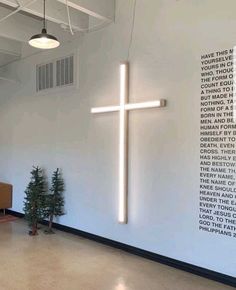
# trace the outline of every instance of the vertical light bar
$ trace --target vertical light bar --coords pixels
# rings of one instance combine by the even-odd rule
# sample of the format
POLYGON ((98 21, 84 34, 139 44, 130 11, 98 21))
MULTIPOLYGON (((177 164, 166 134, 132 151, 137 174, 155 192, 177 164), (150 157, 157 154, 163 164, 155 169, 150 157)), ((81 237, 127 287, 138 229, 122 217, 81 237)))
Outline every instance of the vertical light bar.
POLYGON ((127 118, 129 113, 125 110, 125 106, 128 101, 129 85, 129 66, 128 62, 124 62, 120 64, 120 108, 119 141, 119 198, 119 215, 118 217, 119 223, 127 223, 127 193, 127 138, 128 122, 127 118))

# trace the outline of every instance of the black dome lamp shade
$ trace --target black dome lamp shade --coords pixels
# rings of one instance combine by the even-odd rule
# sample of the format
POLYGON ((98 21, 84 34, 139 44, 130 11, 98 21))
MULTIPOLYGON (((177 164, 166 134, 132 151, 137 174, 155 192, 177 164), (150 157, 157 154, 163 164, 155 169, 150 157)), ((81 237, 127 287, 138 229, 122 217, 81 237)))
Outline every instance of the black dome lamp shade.
POLYGON ((46 25, 45 6, 45 0, 44 1, 44 15, 43 24, 43 28, 41 33, 33 36, 30 38, 29 43, 32 47, 43 49, 52 49, 57 47, 61 44, 60 43, 55 36, 47 34, 46 25))
POLYGON ((30 38, 29 43, 32 47, 43 49, 52 49, 58 47, 60 44, 56 37, 53 36, 48 34, 46 29, 44 28, 43 28, 41 33, 33 36, 30 38))

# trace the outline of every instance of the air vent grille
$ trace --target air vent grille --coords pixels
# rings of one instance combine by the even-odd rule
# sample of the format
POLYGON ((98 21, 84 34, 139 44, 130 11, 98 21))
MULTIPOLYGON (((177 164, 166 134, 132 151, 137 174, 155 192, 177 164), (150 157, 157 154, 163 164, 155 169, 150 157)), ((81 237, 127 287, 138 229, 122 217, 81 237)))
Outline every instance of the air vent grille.
POLYGON ((57 87, 69 85, 73 84, 74 78, 74 61, 73 56, 69 56, 69 57, 64 58, 56 61, 56 85, 57 87))
POLYGON ((58 88, 74 84, 74 55, 69 55, 71 56, 64 57, 51 62, 46 64, 41 64, 36 66, 36 91, 39 92, 45 90, 56 88, 58 88))
POLYGON ((53 63, 47 63, 49 64, 38 65, 36 68, 36 90, 39 91, 40 91, 48 89, 53 88, 53 63))

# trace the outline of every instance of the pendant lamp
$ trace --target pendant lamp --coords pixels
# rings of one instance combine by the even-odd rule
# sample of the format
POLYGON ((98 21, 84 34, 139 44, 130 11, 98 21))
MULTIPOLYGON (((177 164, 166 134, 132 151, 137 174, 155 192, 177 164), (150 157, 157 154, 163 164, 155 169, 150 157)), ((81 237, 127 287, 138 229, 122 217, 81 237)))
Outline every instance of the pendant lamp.
POLYGON ((52 49, 57 47, 61 44, 60 43, 55 36, 48 34, 46 28, 46 14, 45 10, 46 7, 45 0, 43 0, 44 13, 43 24, 43 28, 41 33, 36 35, 32 36, 29 41, 29 44, 33 47, 41 49, 52 49))

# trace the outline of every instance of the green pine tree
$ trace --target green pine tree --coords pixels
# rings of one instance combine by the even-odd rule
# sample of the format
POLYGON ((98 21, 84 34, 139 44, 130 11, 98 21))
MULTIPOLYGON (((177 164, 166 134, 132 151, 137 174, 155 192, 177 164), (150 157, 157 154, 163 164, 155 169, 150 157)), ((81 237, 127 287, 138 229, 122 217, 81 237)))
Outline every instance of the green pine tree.
POLYGON ((42 169, 38 167, 33 167, 32 171, 31 172, 31 179, 25 191, 26 197, 25 196, 24 206, 25 218, 28 222, 28 224, 31 229, 29 232, 30 235, 37 235, 38 223, 38 222, 42 220, 44 216, 44 206, 45 184, 45 177, 44 177, 42 169))
POLYGON ((63 195, 64 189, 64 181, 62 177, 62 175, 59 169, 57 168, 54 172, 52 178, 50 191, 52 192, 46 198, 46 202, 47 206, 45 210, 45 217, 49 218, 48 230, 44 231, 47 233, 53 233, 52 227, 53 225, 53 221, 54 217, 56 217, 64 215, 64 199, 63 195))

